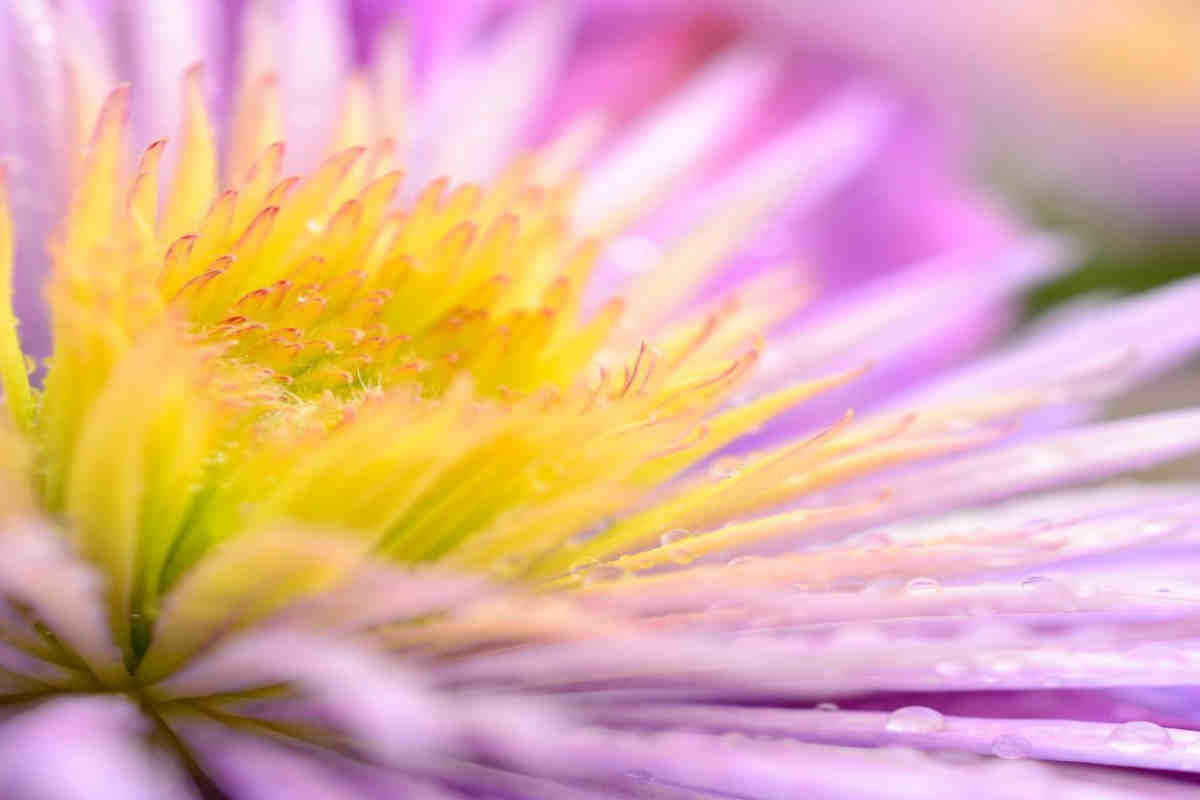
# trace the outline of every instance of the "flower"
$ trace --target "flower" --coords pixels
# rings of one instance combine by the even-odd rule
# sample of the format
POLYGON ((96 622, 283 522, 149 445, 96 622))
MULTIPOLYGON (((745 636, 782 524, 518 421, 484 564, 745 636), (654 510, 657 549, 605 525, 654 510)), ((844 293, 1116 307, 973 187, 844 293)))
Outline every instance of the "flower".
MULTIPOLYGON (((1182 797, 1191 788, 1174 778, 1085 764, 1195 770, 1200 732, 1172 689, 1194 681, 1189 560, 1197 509, 1191 486, 1109 485, 996 501, 1147 465, 1200 447, 1200 409, 1088 425, 1102 399, 1176 362, 1200 342, 1196 282, 1047 321, 1001 351, 930 378, 925 350, 973 324, 1064 256, 1061 242, 1015 231, 971 243, 975 273, 935 262, 885 276, 801 311, 813 290, 787 261, 724 276, 726 260, 791 193, 827 180, 884 112, 878 96, 857 88, 797 128, 780 131, 694 197, 663 203, 699 121, 754 73, 741 50, 698 76, 683 98, 593 166, 574 159, 574 124, 480 183, 400 179, 396 146, 373 127, 380 89, 356 80, 345 91, 329 153, 301 178, 284 177, 274 79, 250 71, 234 99, 223 163, 200 68, 186 71, 174 168, 160 140, 126 163, 137 118, 126 86, 107 93, 98 111, 81 159, 64 150, 73 196, 51 239, 46 293, 55 348, 40 389, 31 382, 12 313, 0 320, 0 378, 7 404, 0 448, 0 690, 11 712, 0 724, 0 787, 16 797, 550 797, 1043 796, 1182 797), (658 200, 669 246, 621 238, 658 200), (852 396, 874 409, 860 417, 832 412, 852 396), (650 267, 617 279, 612 272, 636 255, 650 267)), ((487 53, 447 87, 446 103, 543 46, 558 7, 516 9, 487 53)), ((12 295, 13 229, 0 225, 0 290, 12 295)), ((447 129, 456 157, 476 167, 499 158, 447 129)), ((519 83, 495 107, 468 105, 499 132, 519 83)), ((76 119, 88 110, 87 73, 77 72, 76 119)))

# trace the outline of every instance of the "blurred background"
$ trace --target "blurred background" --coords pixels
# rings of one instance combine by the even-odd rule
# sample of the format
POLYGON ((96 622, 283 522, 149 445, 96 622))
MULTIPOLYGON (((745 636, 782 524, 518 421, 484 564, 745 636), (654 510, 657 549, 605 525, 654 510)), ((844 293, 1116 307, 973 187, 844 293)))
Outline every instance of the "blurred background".
POLYGON ((1187 0, 977 0, 969 4, 929 0, 866 0, 841 7, 805 0, 748 0, 734 4, 763 35, 784 31, 798 39, 847 49, 911 84, 937 107, 940 117, 964 139, 974 176, 1000 187, 1037 212, 1045 223, 1070 229, 1090 243, 1092 255, 1082 269, 1040 290, 1030 301, 1034 312, 1089 290, 1133 291, 1195 272, 1200 265, 1196 223, 1200 210, 1200 164, 1196 146, 1200 129, 1200 4, 1187 0))
MULTIPOLYGON (((786 41, 789 47, 855 59, 862 68, 903 86, 935 110, 938 120, 961 147, 959 152, 972 176, 1032 210, 1046 224, 1069 230, 1088 242, 1090 255, 1082 268, 1042 288, 1029 299, 1031 314, 1089 291, 1129 292, 1147 288, 1200 270, 1200 114, 1200 4, 1192 0, 976 0, 860 0, 842 5, 814 0, 658 0, 678 13, 723 15, 760 37, 786 41)), ((627 9, 657 5, 626 0, 627 9)))
MULTIPOLYGON (((698 12, 696 2, 659 0, 679 13, 702 13, 731 21, 747 33, 805 52, 835 54, 880 79, 899 85, 931 112, 968 180, 1024 209, 1043 225, 1070 233, 1085 246, 1080 266, 1030 292, 1024 310, 1027 325, 1043 315, 1102 297, 1141 291, 1200 272, 1200 2, 1185 0, 869 0, 835 4, 820 0, 714 0, 698 12)), ((1200 363, 1192 363, 1118 401, 1112 413, 1122 415, 1194 404, 1200 396, 1200 363)), ((1200 475, 1200 460, 1192 459, 1155 476, 1200 475)), ((652 5, 629 0, 627 8, 652 5)))

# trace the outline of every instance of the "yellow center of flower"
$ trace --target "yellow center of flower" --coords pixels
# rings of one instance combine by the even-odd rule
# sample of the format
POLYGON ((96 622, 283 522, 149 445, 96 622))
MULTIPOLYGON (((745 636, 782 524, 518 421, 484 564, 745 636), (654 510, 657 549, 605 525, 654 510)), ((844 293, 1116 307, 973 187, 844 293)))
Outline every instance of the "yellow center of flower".
POLYGON ((583 294, 599 245, 576 237, 569 222, 571 137, 517 162, 486 187, 434 182, 397 205, 402 176, 390 166, 392 148, 364 128, 363 92, 353 89, 332 155, 305 179, 282 176, 283 145, 270 140, 271 81, 253 82, 240 103, 229 164, 250 164, 222 189, 213 134, 195 71, 185 81, 185 115, 177 166, 160 205, 158 169, 164 143, 151 144, 133 170, 126 169, 126 90, 117 90, 105 101, 79 169, 74 202, 52 246, 53 268, 48 287, 55 347, 42 392, 30 389, 10 316, 0 335, 0 367, 13 426, 0 470, 34 477, 26 493, 10 492, 4 512, 47 511, 61 518, 72 543, 107 576, 110 622, 130 676, 148 682, 178 666, 234 608, 242 626, 295 598, 336 584, 372 555, 407 563, 437 562, 551 589, 583 586, 691 563, 701 556, 874 508, 795 511, 754 519, 757 512, 881 466, 962 446, 959 437, 920 436, 890 444, 900 433, 937 433, 936 414, 925 428, 894 418, 765 449, 689 473, 688 469, 791 405, 853 377, 846 373, 730 403, 762 352, 757 330, 795 308, 800 296, 768 279, 714 305, 689 307, 687 297, 768 204, 766 196, 745 197, 679 246, 621 300, 586 312, 583 294))

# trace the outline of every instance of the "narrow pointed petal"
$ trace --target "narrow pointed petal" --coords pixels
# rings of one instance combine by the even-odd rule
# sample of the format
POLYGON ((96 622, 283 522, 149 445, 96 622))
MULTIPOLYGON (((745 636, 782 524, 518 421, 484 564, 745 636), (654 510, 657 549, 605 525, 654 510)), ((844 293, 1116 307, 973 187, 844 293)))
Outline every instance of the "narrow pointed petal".
POLYGON ((860 747, 893 745, 928 750, 958 750, 1010 759, 1024 758, 1200 772, 1200 731, 1165 728, 1149 722, 1102 723, 1067 720, 986 718, 943 715, 928 707, 911 706, 890 712, 760 709, 725 706, 664 706, 609 713, 602 711, 596 716, 605 721, 648 726, 658 729, 688 729, 860 747))
POLYGON ((889 513, 910 515, 999 499, 1021 493, 1099 479, 1168 461, 1200 449, 1200 409, 1187 409, 1110 422, 1100 423, 998 448, 943 464, 916 469, 885 481, 896 493, 897 501, 889 513))
POLYGON ((760 97, 775 66, 768 57, 750 50, 734 49, 723 54, 624 138, 593 168, 581 190, 575 209, 574 219, 583 230, 612 231, 661 202, 665 193, 720 142, 728 119, 746 111, 760 97))
POLYGON ((1124 362, 1096 396, 1112 395, 1162 373, 1192 353, 1200 340, 1200 325, 1193 311, 1200 300, 1200 279, 1188 279, 1130 298, 1072 312, 1061 312, 1009 347, 942 377, 900 401, 914 405, 983 390, 994 391, 1036 382, 1068 365, 1077 365, 1106 357, 1124 362))
POLYGON ((486 45, 487 50, 459 68, 472 72, 467 86, 453 94, 457 112, 443 122, 440 130, 424 132, 437 137, 431 176, 452 175, 456 181, 480 181, 489 179, 517 154, 517 147, 528 134, 535 119, 534 111, 544 105, 552 78, 562 60, 573 29, 572 18, 566 4, 536 4, 520 13, 486 45))
MULTIPOLYGON (((160 137, 165 132, 178 130, 182 121, 181 111, 184 107, 184 96, 178 77, 195 64, 202 63, 216 71, 217 38, 221 35, 219 16, 214 4, 200 0, 178 0, 169 4, 152 0, 134 0, 125 4, 124 15, 130 40, 127 52, 132 62, 125 76, 134 88, 133 121, 139 146, 160 137)), ((175 162, 175 153, 168 154, 168 164, 175 162)))
POLYGON ((333 130, 333 122, 338 116, 338 98, 350 74, 351 49, 345 20, 336 0, 286 0, 280 4, 277 16, 273 18, 275 43, 285 114, 285 130, 290 162, 293 168, 311 169, 317 162, 333 130))

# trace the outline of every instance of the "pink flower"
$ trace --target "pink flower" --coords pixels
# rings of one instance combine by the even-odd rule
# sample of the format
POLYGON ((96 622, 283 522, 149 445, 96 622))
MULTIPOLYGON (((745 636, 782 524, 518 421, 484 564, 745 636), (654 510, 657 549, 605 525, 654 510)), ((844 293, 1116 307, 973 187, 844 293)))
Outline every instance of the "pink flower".
MULTIPOLYGON (((987 210, 945 174, 922 113, 833 57, 798 62, 707 21, 613 16, 612 8, 550 4, 415 4, 399 28, 386 8, 357 6, 358 34, 334 3, 293 1, 214 10, 206 3, 6 7, 7 92, 20 112, 4 123, 20 276, 45 287, 50 325, 26 324, 25 349, 55 335, 42 386, 31 384, 13 315, 0 312, 0 699, 0 795, 45 798, 837 798, 1191 798, 1200 755, 1192 688, 1197 676, 1196 487, 1110 480, 1200 448, 1200 408, 1095 423, 1105 400, 1191 355, 1200 345, 1200 280, 1050 318, 982 355, 1010 298, 1070 260, 1070 246, 987 210), (183 107, 176 145, 155 140, 183 107)), ((10 214, 0 214, 0 296, 12 289, 10 214)))

